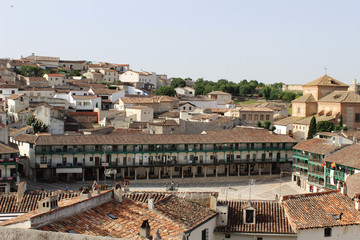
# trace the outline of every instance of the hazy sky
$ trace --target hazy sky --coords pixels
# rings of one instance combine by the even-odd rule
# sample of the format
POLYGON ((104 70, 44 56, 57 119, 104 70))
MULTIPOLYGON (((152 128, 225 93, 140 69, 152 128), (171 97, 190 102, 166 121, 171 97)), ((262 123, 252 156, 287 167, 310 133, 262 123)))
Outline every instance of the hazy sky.
POLYGON ((202 77, 209 80, 216 80, 223 78, 234 81, 255 79, 267 83, 282 81, 288 83, 305 83, 323 75, 325 64, 328 69, 328 74, 346 83, 351 83, 354 78, 360 79, 360 1, 304 0, 243 0, 195 0, 191 1, 155 0, 96 0, 0 0, 0 57, 20 58, 21 55, 27 56, 34 52, 38 55, 57 56, 63 59, 81 59, 119 63, 129 63, 134 70, 154 71, 172 76, 197 78, 202 77))

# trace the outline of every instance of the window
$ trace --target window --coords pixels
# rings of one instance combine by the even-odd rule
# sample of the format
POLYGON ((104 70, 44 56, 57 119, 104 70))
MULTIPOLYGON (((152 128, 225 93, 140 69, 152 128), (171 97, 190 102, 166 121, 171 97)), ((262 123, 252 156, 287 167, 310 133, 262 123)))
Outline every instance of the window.
POLYGON ((257 237, 257 240, 263 240, 263 238, 261 237, 257 237))
POLYGON ((331 237, 332 233, 332 229, 330 228, 325 228, 324 231, 324 237, 331 237))
POLYGON ((15 90, 13 90, 12 89, 11 94, 15 94, 15 90))
POLYGON ((246 120, 246 114, 243 114, 242 116, 243 120, 246 120))
POLYGON ((356 113, 355 116, 355 122, 360 122, 360 114, 358 113, 356 113))
POLYGON ((0 90, 0 94, 4 93, 3 92, 3 90, 0 90))
POLYGON ((202 231, 202 238, 200 239, 204 240, 208 240, 208 229, 207 228, 203 230, 202 231))
POLYGON ((260 115, 260 120, 263 121, 264 119, 264 115, 260 115))
POLYGON ((226 235, 225 233, 225 238, 231 238, 231 235, 227 233, 226 235))
POLYGON ((254 115, 254 120, 258 120, 258 115, 256 115, 258 114, 254 115))
POLYGON ((266 115, 266 120, 270 120, 270 115, 266 115))
POLYGON ((252 115, 250 113, 248 116, 248 120, 252 120, 252 115))
POLYGON ((297 111, 298 115, 300 112, 300 108, 298 108, 297 111))
POLYGON ((254 210, 246 210, 246 223, 254 223, 254 210))

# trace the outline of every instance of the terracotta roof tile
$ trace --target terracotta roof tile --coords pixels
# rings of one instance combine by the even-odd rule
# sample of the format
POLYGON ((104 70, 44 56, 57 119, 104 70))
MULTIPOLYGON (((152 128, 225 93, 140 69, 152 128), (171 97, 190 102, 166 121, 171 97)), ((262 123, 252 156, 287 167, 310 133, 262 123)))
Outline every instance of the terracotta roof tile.
POLYGON ((248 201, 220 201, 219 203, 223 205, 228 205, 228 226, 221 226, 217 227, 215 231, 222 232, 231 232, 254 233, 281 234, 295 234, 286 216, 284 209, 279 202, 275 201, 257 201, 252 201, 252 206, 256 209, 256 213, 255 224, 247 224, 243 223, 243 208, 247 205, 248 201))
POLYGON ((304 86, 342 86, 347 87, 349 86, 327 75, 324 75, 310 82, 305 84, 304 86))
POLYGON ((355 144, 346 147, 332 154, 325 158, 324 159, 325 162, 329 162, 333 163, 334 162, 337 164, 341 165, 355 168, 360 169, 360 144, 355 144))
POLYGON ((352 199, 339 193, 338 191, 328 191, 330 192, 312 193, 299 195, 283 196, 283 205, 289 218, 290 223, 297 229, 319 228, 360 224, 360 212, 355 209, 352 199), (342 212, 341 219, 336 219, 335 214, 338 218, 342 212))
POLYGON ((305 151, 312 153, 321 154, 326 155, 336 151, 337 150, 341 148, 341 146, 339 146, 329 143, 329 140, 318 138, 314 138, 299 143, 293 147, 293 149, 305 151))

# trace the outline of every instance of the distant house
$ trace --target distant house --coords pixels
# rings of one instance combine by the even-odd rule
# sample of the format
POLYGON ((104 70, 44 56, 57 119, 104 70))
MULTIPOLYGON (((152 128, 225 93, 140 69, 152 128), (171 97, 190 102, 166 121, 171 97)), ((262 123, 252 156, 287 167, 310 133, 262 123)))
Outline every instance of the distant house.
POLYGON ((25 77, 26 86, 27 85, 33 87, 49 87, 49 83, 47 79, 43 77, 25 77))
POLYGON ((156 90, 157 86, 157 77, 155 72, 144 72, 146 71, 139 72, 131 70, 130 70, 121 74, 119 79, 120 79, 121 82, 138 83, 142 83, 143 87, 144 86, 147 84, 153 86, 156 90))
POLYGON ((54 107, 47 105, 43 105, 38 107, 34 109, 34 114, 38 120, 42 121, 48 128, 48 132, 51 134, 64 134, 64 129, 65 111, 59 108, 54 107))
POLYGON ((128 107, 125 109, 126 113, 126 117, 128 117, 135 116, 133 117, 132 117, 132 121, 143 122, 151 122, 153 119, 154 111, 151 107, 145 106, 130 106, 132 107, 128 107))
POLYGON ((53 87, 57 86, 63 86, 61 85, 65 84, 65 76, 60 74, 45 74, 44 77, 48 82, 50 84, 48 85, 53 87))
POLYGON ((180 111, 191 112, 193 112, 197 107, 193 104, 192 104, 189 102, 181 102, 179 105, 179 107, 180 111))
POLYGON ((214 91, 207 94, 208 97, 217 101, 217 108, 226 108, 226 103, 231 100, 232 96, 230 93, 228 93, 220 91, 214 91))
POLYGON ((133 97, 128 97, 120 98, 115 104, 115 109, 122 110, 124 110, 129 107, 136 106, 146 106, 150 107, 154 109, 154 113, 161 113, 172 110, 179 107, 175 105, 178 104, 178 99, 176 98, 165 96, 155 96, 151 97, 147 96, 135 96, 133 97))
POLYGON ((248 124, 246 125, 255 126, 256 126, 259 121, 263 124, 267 121, 273 122, 273 110, 268 108, 252 107, 242 106, 244 107, 236 107, 238 108, 228 110, 224 115, 227 116, 236 117, 240 118, 248 124))
POLYGON ((91 79, 95 82, 100 82, 104 80, 103 77, 105 75, 99 72, 94 72, 96 71, 90 72, 91 71, 87 72, 83 74, 87 79, 91 79))
POLYGON ((18 94, 18 87, 17 85, 3 84, 1 85, 0 86, 0 101, 6 101, 7 98, 14 94, 18 94))
POLYGON ((70 98, 70 103, 75 110, 76 108, 76 111, 94 111, 94 109, 99 108, 101 108, 101 98, 97 96, 89 95, 82 95, 84 96, 76 95, 71 95, 70 98))
POLYGON ((87 67, 86 66, 86 61, 84 60, 60 60, 59 63, 59 67, 65 67, 70 69, 71 70, 85 71, 87 67))
POLYGON ((195 89, 188 87, 179 87, 175 88, 175 90, 177 94, 178 97, 195 97, 195 89))

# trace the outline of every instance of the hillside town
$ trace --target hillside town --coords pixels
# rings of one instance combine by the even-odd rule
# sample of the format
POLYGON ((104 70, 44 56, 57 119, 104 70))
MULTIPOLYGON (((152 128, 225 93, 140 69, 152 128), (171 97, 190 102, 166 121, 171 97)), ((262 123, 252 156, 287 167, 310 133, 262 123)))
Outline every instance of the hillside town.
MULTIPOLYGON (((177 239, 200 240, 245 239, 269 240, 277 239, 360 239, 360 134, 360 85, 354 80, 350 86, 326 74, 306 80, 301 84, 280 84, 281 88, 256 82, 249 95, 241 83, 218 80, 219 85, 237 86, 206 91, 203 81, 170 77, 163 73, 133 69, 129 63, 98 62, 90 60, 68 60, 50 56, 41 56, 34 54, 16 59, 0 58, 0 232, 12 239, 177 239), (220 183, 226 181, 233 183, 249 182, 249 196, 228 198, 228 192, 235 189, 230 184, 201 191, 182 191, 178 186, 184 183, 220 183), (266 199, 251 198, 251 190, 255 180, 259 182, 280 179, 280 184, 285 181, 296 190, 289 192, 279 192, 266 199), (155 191, 144 188, 134 191, 136 184, 164 186, 155 191), (272 91, 280 92, 283 97, 270 98, 272 91), (56 190, 60 183, 64 187, 56 190)), ((250 85, 256 81, 245 82, 250 85)))

